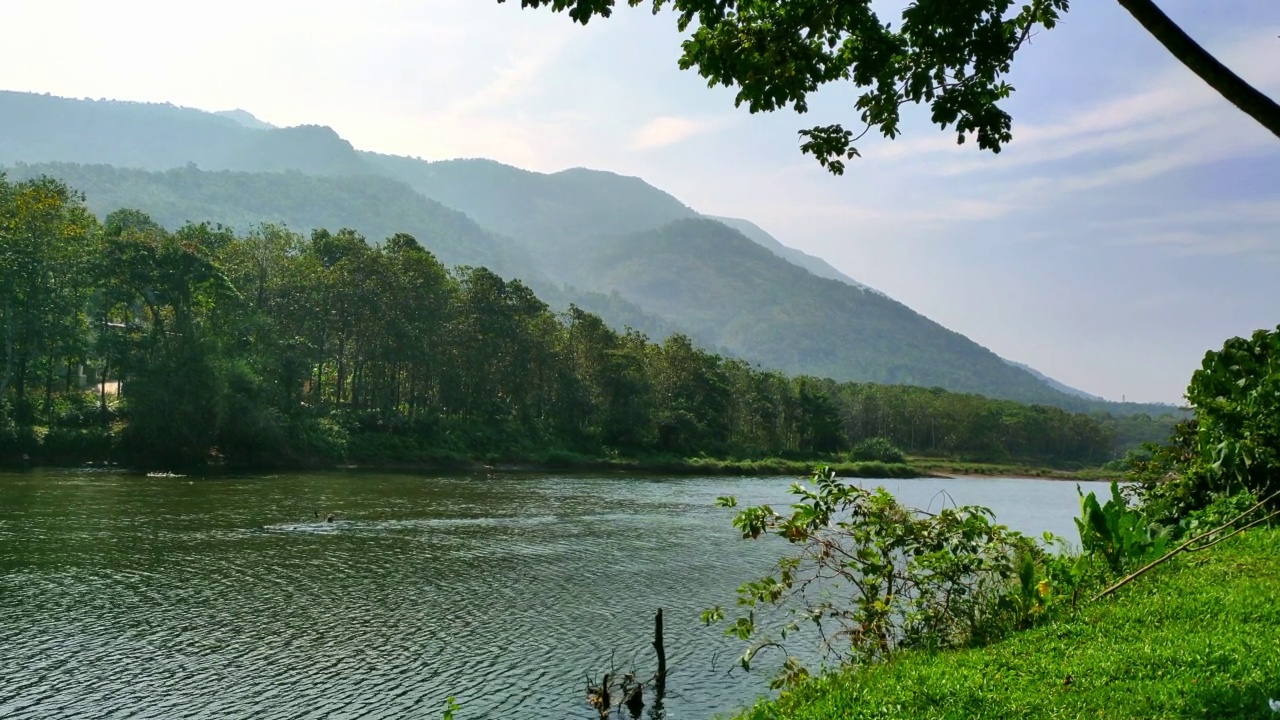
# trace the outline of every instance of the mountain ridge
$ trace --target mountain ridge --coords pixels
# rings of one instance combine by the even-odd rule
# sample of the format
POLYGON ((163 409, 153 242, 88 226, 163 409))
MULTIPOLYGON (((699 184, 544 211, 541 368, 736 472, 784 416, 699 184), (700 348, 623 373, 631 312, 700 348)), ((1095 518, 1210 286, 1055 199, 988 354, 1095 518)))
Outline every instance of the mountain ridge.
MULTIPOLYGON (((929 347, 947 348, 927 373, 906 357, 895 375, 912 384, 927 383, 949 364, 953 384, 968 373, 1005 379, 1007 387, 952 387, 999 397, 1078 408, 1090 401, 1054 386, 1052 380, 1014 364, 833 268, 824 261, 783 244, 748 220, 703 215, 640 178, 580 168, 542 174, 483 159, 431 161, 359 151, 329 127, 315 125, 276 129, 242 110, 213 113, 168 105, 71 100, 0 91, 0 163, 37 162, 84 156, 108 165, 163 171, 194 165, 201 170, 270 175, 289 193, 277 174, 286 170, 349 184, 338 204, 368 225, 369 193, 360 193, 358 183, 389 189, 405 214, 424 212, 405 190, 460 214, 484 232, 447 251, 459 261, 489 261, 503 274, 528 277, 535 290, 568 297, 580 286, 597 298, 615 298, 650 326, 685 329, 699 341, 750 359, 779 358, 791 371, 819 375, 819 369, 834 369, 836 376, 857 379, 848 359, 868 356, 858 344, 891 349, 895 332, 915 332, 914 323, 930 323, 930 333, 941 333, 929 347), (619 239, 640 235, 672 251, 670 232, 687 241, 690 233, 672 230, 672 223, 695 220, 717 224, 725 233, 702 224, 696 239, 705 252, 728 251, 762 292, 786 294, 784 278, 800 286, 788 267, 839 285, 823 286, 842 299, 845 287, 869 298, 846 307, 847 315, 832 314, 829 299, 802 293, 808 304, 782 303, 795 316, 769 318, 763 327, 731 312, 752 307, 751 298, 736 294, 742 306, 714 320, 699 319, 702 306, 675 307, 653 292, 618 292, 627 278, 615 278, 615 288, 564 275, 565 248, 574 248, 589 265, 593 253, 609 253, 619 239), (78 122, 101 128, 99 147, 78 144, 66 133, 67 120, 44 124, 12 109, 43 105, 43 115, 80 114, 78 122), (860 312, 890 316, 898 312, 878 303, 891 303, 908 311, 903 328, 881 327, 878 336, 846 337, 845 328, 858 326, 860 312), (713 340, 743 330, 754 326, 766 340, 753 346, 735 339, 727 346, 713 340), (801 324, 813 335, 836 334, 846 341, 829 349, 795 334, 801 324), (758 255, 750 259, 734 248, 738 237, 768 253, 775 262, 758 255), (792 346, 808 348, 808 355, 787 361, 792 346), (805 319, 818 314, 826 318, 825 329, 805 319), (142 142, 146 137, 169 138, 155 145, 142 142), (462 246, 474 241, 478 247, 463 253, 462 246), (656 314, 644 302, 665 308, 656 314), (979 363, 981 370, 964 367, 967 362, 979 363)), ((201 211, 200 198, 183 199, 189 219, 225 221, 201 211)), ((687 248, 664 256, 672 266, 700 264, 687 248)), ((141 201, 141 195, 111 194, 99 186, 93 194, 128 204, 141 201)), ((656 288, 670 268, 641 263, 656 288)), ((333 224, 335 216, 316 209, 302 224, 333 224)), ((726 267, 710 268, 710 272, 732 288, 726 267)))

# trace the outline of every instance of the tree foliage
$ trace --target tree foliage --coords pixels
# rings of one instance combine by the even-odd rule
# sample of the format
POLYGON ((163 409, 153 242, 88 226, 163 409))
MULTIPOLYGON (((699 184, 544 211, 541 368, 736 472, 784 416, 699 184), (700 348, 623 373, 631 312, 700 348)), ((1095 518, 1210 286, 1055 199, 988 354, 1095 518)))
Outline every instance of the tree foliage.
MULTIPOLYGON (((668 7, 676 13, 679 32, 694 28, 682 45, 679 68, 697 70, 710 86, 736 87, 735 106, 746 105, 751 113, 789 108, 799 113, 808 112, 810 95, 832 83, 850 83, 860 93, 854 105, 864 129, 856 133, 842 124, 822 125, 800 131, 802 149, 835 175, 844 174, 845 162, 859 155, 854 143, 872 129, 892 139, 900 133, 901 107, 911 104, 928 105, 932 123, 954 132, 959 144, 973 137, 980 149, 997 152, 1012 139, 1012 117, 1001 107, 1015 89, 1004 80, 1015 56, 1038 29, 1052 29, 1069 7, 1069 0, 915 0, 902 9, 897 26, 880 18, 871 0, 625 0, 631 7, 650 5, 655 15, 668 7)), ((1280 106, 1220 63, 1182 31, 1152 0, 1119 0, 1121 4, 1178 59, 1231 102, 1280 137, 1280 106)), ((619 0, 519 0, 523 8, 547 7, 580 23, 611 16, 619 0)))
MULTIPOLYGON (((1003 627, 1031 625, 1053 603, 1050 578, 1070 562, 1055 561, 1036 541, 996 523, 990 510, 977 506, 947 507, 935 513, 921 513, 901 504, 884 487, 871 490, 842 482, 828 468, 818 468, 810 486, 794 484, 790 490, 795 499, 790 514, 779 513, 768 505, 739 510, 733 524, 747 540, 776 535, 798 550, 780 560, 773 575, 744 583, 737 593, 743 613, 734 618, 726 633, 751 643, 739 662, 747 671, 760 651, 777 648, 788 654, 787 638, 807 625, 818 628, 826 650, 844 665, 883 661, 902 649, 955 647, 979 640, 1003 627), (785 608, 788 619, 773 634, 760 613, 770 606, 785 608)), ((774 686, 788 685, 807 676, 807 670, 789 653, 774 686)), ((726 619, 724 610, 717 607, 702 613, 708 624, 726 619)), ((736 507, 733 497, 719 498, 720 506, 736 507)))
POLYGON ((531 459, 553 452, 593 457, 708 456, 745 459, 837 457, 870 438, 882 438, 907 452, 970 459, 1075 464, 1103 462, 1117 453, 1105 419, 1049 408, 915 387, 843 383, 809 376, 792 377, 706 351, 680 333, 656 343, 637 330, 618 331, 576 305, 557 314, 526 285, 473 265, 448 268, 413 236, 397 232, 376 247, 354 230, 316 230, 306 237, 272 224, 241 233, 209 224, 188 224, 171 232, 139 210, 116 210, 98 224, 78 196, 58 181, 38 178, 19 182, 0 181, 0 272, 5 273, 0 319, 4 334, 0 399, 0 453, 47 454, 57 449, 61 459, 99 459, 111 453, 134 462, 172 465, 218 458, 241 462, 428 461, 461 457, 531 459))
POLYGON ((1280 328, 1257 331, 1248 338, 1235 337, 1225 342, 1221 350, 1208 352, 1190 382, 1186 396, 1194 411, 1193 419, 1178 425, 1167 443, 1147 443, 1144 454, 1131 459, 1129 476, 1136 484, 1149 514, 1155 519, 1167 522, 1175 521, 1218 500, 1241 493, 1262 499, 1280 490, 1280 328))
MULTIPOLYGON (((1036 28, 1053 28, 1069 0, 1033 0, 1020 6, 1011 0, 918 0, 903 10, 898 28, 880 19, 869 0, 749 0, 652 0, 655 14, 668 6, 677 13, 680 32, 695 28, 682 46, 681 69, 695 68, 710 84, 738 88, 734 103, 755 113, 790 108, 802 114, 808 110, 809 96, 827 83, 849 82, 861 92, 855 106, 866 129, 858 135, 841 125, 817 126, 801 131, 802 149, 835 174, 843 174, 845 161, 859 155, 853 142, 868 130, 877 129, 890 139, 899 135, 902 105, 927 104, 934 124, 953 128, 960 144, 972 135, 980 148, 998 152, 1011 138, 1011 117, 1000 105, 1014 90, 1004 79, 1015 55, 1036 28)), ((523 7, 550 7, 581 23, 611 15, 616 0, 520 0, 523 7)), ((627 0, 630 6, 646 5, 645 0, 627 0)))

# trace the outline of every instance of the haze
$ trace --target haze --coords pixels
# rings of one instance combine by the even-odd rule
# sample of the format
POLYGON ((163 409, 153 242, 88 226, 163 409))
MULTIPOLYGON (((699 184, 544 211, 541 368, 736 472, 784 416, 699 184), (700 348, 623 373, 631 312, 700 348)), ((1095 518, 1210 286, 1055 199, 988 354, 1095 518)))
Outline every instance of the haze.
MULTIPOLYGON (((797 151, 796 129, 851 118, 850 95, 827 91, 810 115, 753 116, 732 107, 732 94, 675 67, 680 42, 671 17, 633 10, 583 29, 565 18, 482 0, 389 0, 361 3, 235 0, 191 6, 142 0, 109 3, 43 0, 4 9, 5 43, 0 46, 1 88, 59 95, 172 103, 211 110, 242 108, 275 125, 327 124, 361 149, 429 158, 486 157, 542 172, 581 166, 640 176, 704 213, 749 218, 789 245, 810 253, 999 353, 1082 389, 1118 400, 1177 401, 1202 354, 1230 336, 1276 325, 1280 297, 1280 144, 1178 65, 1114 3, 1077 3, 1061 27, 1036 38, 1014 74, 1014 144, 995 157, 927 126, 925 113, 913 112, 904 138, 863 140, 863 155, 842 179, 831 177, 797 151)), ((1204 45, 1265 92, 1280 90, 1280 4, 1170 2, 1165 9, 1204 45)))

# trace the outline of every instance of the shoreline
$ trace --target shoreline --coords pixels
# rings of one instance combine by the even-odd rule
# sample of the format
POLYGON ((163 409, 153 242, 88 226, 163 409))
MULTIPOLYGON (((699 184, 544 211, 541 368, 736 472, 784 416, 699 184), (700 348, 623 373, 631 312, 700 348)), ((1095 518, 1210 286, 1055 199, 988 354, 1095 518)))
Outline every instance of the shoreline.
POLYGON ((235 463, 213 462, 197 467, 169 468, 114 462, 81 462, 59 459, 0 460, 0 471, 17 471, 43 469, 106 470, 140 474, 167 473, 198 476, 210 475, 289 472, 430 473, 472 475, 486 474, 606 473, 624 476, 654 475, 691 476, 738 476, 803 477, 811 474, 816 466, 828 465, 841 477, 860 479, 945 479, 957 477, 998 477, 1087 482, 1108 481, 1118 474, 1097 468, 1070 470, 1013 464, 967 463, 926 458, 909 458, 907 463, 850 462, 822 459, 799 461, 774 458, 759 460, 730 460, 703 458, 648 458, 612 459, 567 456, 544 459, 497 460, 491 461, 450 457, 408 461, 303 459, 263 463, 235 463))

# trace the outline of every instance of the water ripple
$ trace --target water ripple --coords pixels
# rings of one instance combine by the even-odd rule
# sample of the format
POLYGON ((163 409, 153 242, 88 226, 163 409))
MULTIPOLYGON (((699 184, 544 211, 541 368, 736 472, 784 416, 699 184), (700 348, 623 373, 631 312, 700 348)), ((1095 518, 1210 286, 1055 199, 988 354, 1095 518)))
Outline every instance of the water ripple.
MULTIPOLYGON (((698 720, 742 706, 767 690, 767 676, 724 672, 742 648, 697 621, 702 607, 731 603, 737 584, 768 567, 779 547, 741 541, 713 502, 716 495, 735 494, 748 503, 784 501, 789 480, 667 480, 500 477, 485 479, 397 476, 307 475, 209 480, 142 478, 115 473, 0 473, 0 708, 0 717, 18 720, 57 718, 365 718, 438 717, 448 695, 458 696, 463 718, 590 719, 584 693, 587 674, 598 678, 611 663, 652 673, 652 612, 663 606, 671 668, 666 718, 698 720)), ((981 486, 985 505, 1023 508, 1032 530, 1068 523, 1076 500, 1071 484, 981 486), (1061 517, 1043 518, 1044 508, 1058 505, 1061 517)), ((926 499, 938 485, 906 488, 926 499)))

